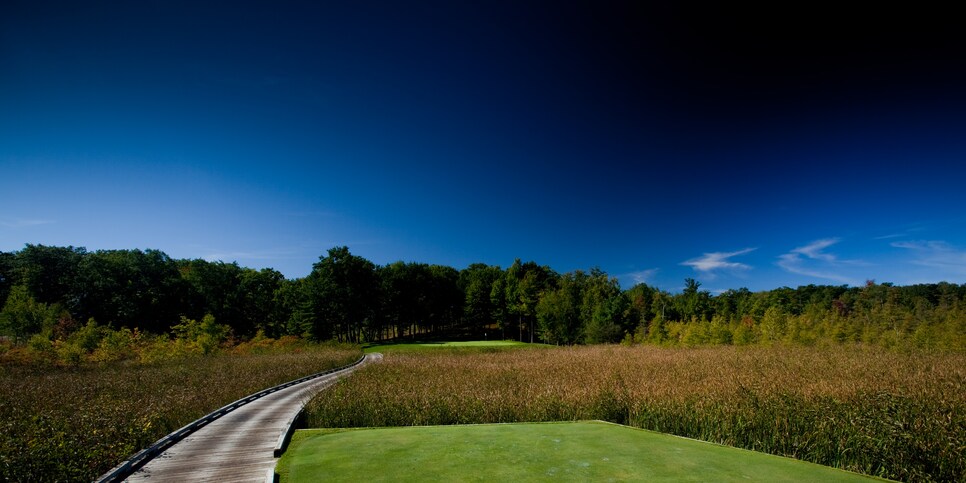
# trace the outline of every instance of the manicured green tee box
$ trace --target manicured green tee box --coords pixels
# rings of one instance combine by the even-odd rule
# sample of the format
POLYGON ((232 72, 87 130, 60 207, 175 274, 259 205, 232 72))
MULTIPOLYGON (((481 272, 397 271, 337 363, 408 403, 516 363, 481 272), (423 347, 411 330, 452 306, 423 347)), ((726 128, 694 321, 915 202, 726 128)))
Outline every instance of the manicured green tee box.
POLYGON ((322 481, 514 481, 674 481, 865 482, 881 480, 801 461, 713 444, 602 422, 583 422, 412 427, 339 430, 300 430, 276 468, 283 481, 297 482, 322 481))

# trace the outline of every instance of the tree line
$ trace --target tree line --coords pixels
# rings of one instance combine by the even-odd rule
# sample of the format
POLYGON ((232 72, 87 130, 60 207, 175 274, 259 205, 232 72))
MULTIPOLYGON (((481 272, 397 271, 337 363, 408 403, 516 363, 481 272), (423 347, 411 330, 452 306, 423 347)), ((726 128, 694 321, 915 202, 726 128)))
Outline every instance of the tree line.
POLYGON ((803 344, 860 342, 887 346, 966 350, 966 285, 945 283, 899 286, 871 281, 860 287, 813 285, 756 292, 741 287, 715 295, 700 289, 700 282, 686 278, 684 290, 676 294, 641 283, 623 290, 616 279, 597 269, 559 274, 546 265, 516 260, 507 268, 477 263, 460 270, 446 266, 403 261, 379 266, 341 246, 326 251, 305 278, 288 279, 273 269, 254 270, 231 263, 172 259, 159 250, 87 250, 83 248, 28 245, 18 252, 0 252, 0 333, 19 343, 38 333, 52 339, 64 338, 93 322, 114 329, 125 327, 156 334, 171 333, 187 321, 214 320, 238 340, 295 335, 321 341, 359 342, 439 335, 511 339, 554 344, 606 343, 611 342, 681 345, 777 343, 803 344))

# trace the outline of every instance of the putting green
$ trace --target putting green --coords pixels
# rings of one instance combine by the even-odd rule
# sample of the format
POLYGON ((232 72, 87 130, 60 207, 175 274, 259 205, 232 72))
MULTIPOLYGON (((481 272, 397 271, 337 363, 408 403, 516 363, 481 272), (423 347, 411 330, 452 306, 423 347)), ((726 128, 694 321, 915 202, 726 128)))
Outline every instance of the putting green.
POLYGON ((587 422, 410 427, 342 430, 303 430, 298 432, 276 468, 283 480, 293 482, 335 480, 342 481, 530 481, 778 481, 869 482, 877 479, 801 461, 713 444, 602 422, 587 422))

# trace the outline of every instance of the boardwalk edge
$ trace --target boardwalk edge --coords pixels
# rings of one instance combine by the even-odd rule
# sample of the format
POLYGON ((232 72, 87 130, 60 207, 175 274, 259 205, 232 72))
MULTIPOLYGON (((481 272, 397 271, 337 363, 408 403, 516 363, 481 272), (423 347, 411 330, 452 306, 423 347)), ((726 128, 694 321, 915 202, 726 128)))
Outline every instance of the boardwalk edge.
MULTIPOLYGON (((139 452, 95 480, 98 483, 110 483, 121 482, 142 467, 149 461, 173 445, 212 421, 250 402, 270 394, 297 384, 345 370, 360 365, 366 358, 364 353, 359 359, 348 365, 320 372, 291 381, 257 392, 217 409, 158 440, 150 446, 139 452)), ((285 433, 291 433, 291 424, 289 430, 285 433)))

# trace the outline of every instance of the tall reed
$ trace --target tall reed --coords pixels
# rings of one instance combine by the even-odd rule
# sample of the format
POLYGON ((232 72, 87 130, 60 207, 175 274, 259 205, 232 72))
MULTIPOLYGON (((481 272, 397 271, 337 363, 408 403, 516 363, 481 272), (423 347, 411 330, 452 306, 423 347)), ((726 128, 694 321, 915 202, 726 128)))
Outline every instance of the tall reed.
POLYGON ((0 481, 90 481, 168 433, 217 408, 259 390, 310 374, 350 363, 361 355, 358 347, 301 348, 296 352, 261 354, 224 354, 206 357, 198 356, 140 364, 129 361, 65 368, 41 365, 0 365, 0 481))
POLYGON ((921 481, 964 481, 966 468, 966 356, 898 353, 876 349, 775 347, 673 349, 649 347, 595 346, 491 353, 388 354, 383 364, 370 366, 316 397, 308 406, 309 424, 320 427, 390 426, 599 419, 791 457, 883 477, 921 481))

